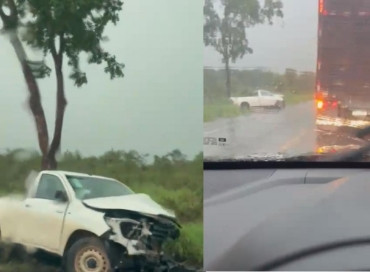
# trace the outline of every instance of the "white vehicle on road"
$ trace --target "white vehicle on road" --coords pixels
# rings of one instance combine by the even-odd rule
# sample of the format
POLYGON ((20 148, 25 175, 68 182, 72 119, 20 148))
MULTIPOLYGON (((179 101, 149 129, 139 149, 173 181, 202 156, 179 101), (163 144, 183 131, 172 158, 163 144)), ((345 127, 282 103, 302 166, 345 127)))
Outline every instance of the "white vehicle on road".
POLYGON ((258 90, 253 92, 251 96, 243 97, 231 97, 232 102, 243 110, 247 110, 253 107, 266 108, 274 108, 283 109, 285 106, 284 96, 279 94, 276 94, 266 90, 258 90))
POLYGON ((119 268, 132 268, 137 269, 156 268, 163 264, 162 244, 169 239, 178 239, 180 232, 174 213, 165 209, 151 199, 148 195, 135 193, 119 181, 109 178, 84 174, 61 171, 42 171, 28 183, 26 196, 15 199, 14 197, 0 198, 0 234, 1 240, 23 245, 27 248, 40 249, 63 257, 66 272, 104 272, 113 271, 119 268))

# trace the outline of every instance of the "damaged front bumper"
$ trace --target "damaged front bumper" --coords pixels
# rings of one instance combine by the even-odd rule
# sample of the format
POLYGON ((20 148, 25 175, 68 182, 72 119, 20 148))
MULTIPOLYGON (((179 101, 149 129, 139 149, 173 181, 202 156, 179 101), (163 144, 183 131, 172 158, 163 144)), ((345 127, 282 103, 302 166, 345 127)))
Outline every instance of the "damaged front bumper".
POLYGON ((162 249, 163 244, 167 241, 177 239, 180 234, 180 226, 172 219, 157 216, 139 215, 128 217, 118 217, 116 213, 111 215, 107 214, 105 220, 111 229, 109 232, 104 235, 108 245, 110 254, 112 257, 112 264, 114 264, 115 269, 131 265, 143 267, 155 267, 168 266, 170 263, 164 256, 162 249))

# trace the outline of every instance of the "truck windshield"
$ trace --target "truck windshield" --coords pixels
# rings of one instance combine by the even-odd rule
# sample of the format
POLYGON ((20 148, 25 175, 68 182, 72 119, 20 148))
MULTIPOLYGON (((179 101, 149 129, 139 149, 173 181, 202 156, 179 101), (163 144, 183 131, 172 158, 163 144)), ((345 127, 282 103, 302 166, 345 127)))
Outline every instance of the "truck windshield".
POLYGON ((91 177, 71 176, 67 176, 67 180, 68 180, 75 193, 76 197, 81 200, 96 198, 110 197, 117 196, 129 195, 134 193, 133 191, 123 184, 116 181, 107 179, 91 177))

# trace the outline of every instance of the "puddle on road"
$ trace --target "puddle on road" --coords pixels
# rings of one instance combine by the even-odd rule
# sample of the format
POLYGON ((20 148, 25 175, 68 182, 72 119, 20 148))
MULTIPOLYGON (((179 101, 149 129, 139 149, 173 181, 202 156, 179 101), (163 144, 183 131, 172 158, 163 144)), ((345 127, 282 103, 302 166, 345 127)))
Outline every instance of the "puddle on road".
POLYGON ((323 116, 316 119, 316 125, 326 126, 343 127, 349 127, 360 128, 370 126, 370 121, 360 120, 347 120, 339 118, 329 117, 325 117, 323 116))
POLYGON ((327 153, 331 153, 347 151, 358 149, 368 142, 355 136, 358 130, 370 126, 370 121, 366 120, 348 120, 336 117, 320 116, 316 120, 317 148, 316 152, 320 154, 327 153))

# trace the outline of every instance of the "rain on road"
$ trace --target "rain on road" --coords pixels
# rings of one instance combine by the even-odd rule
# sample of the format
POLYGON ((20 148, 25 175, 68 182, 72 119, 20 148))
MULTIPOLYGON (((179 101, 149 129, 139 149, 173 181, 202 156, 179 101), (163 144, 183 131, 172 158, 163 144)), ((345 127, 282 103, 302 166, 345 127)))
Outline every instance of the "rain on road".
POLYGON ((306 102, 297 105, 289 106, 282 111, 270 110, 256 110, 249 114, 235 118, 225 119, 218 120, 204 125, 204 135, 205 139, 214 138, 225 138, 227 142, 224 146, 204 145, 204 154, 205 158, 228 158, 241 159, 253 156, 261 157, 266 156, 280 154, 291 156, 302 154, 315 151, 316 146, 315 117, 314 102, 306 102))

